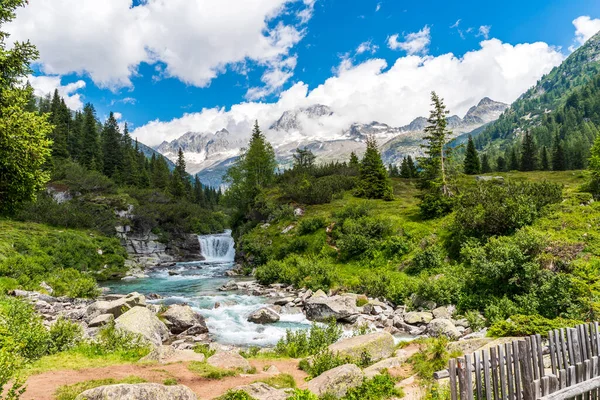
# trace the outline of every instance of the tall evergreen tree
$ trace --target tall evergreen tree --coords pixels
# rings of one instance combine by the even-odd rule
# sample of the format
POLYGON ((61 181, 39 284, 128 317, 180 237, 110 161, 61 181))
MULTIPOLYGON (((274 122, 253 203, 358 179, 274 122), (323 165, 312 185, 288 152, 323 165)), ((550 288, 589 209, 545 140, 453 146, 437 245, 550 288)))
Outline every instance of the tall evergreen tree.
POLYGON ((589 184, 590 190, 597 199, 600 195, 600 135, 596 137, 594 144, 591 149, 590 154, 589 165, 588 167, 591 175, 591 179, 589 184))
POLYGON ((518 156, 515 148, 512 148, 510 152, 509 161, 509 170, 511 171, 515 171, 520 169, 520 164, 518 156))
POLYGON ((206 207, 207 204, 203 186, 200 181, 200 180, 196 174, 194 181, 194 201, 198 204, 203 207, 206 207))
POLYGON ((485 174, 485 173, 489 173, 493 171, 492 170, 487 153, 484 153, 481 158, 481 172, 485 174))
POLYGON ((123 155, 122 152, 122 140, 120 130, 116 119, 113 112, 110 112, 109 116, 103 127, 102 136, 103 166, 104 174, 110 177, 114 177, 118 172, 122 170, 123 155))
POLYGON ((152 168, 151 173, 151 186, 164 190, 166 189, 169 183, 170 179, 170 173, 168 165, 165 159, 161 156, 156 157, 153 153, 151 161, 152 168))
POLYGON ((80 136, 81 140, 80 147, 81 148, 80 161, 85 167, 92 169, 97 169, 101 167, 101 151, 98 130, 98 125, 94 108, 92 104, 90 103, 84 105, 82 130, 80 136))
POLYGON ((505 158, 502 156, 498 156, 496 163, 496 170, 499 172, 506 172, 507 170, 507 166, 505 158))
POLYGON ((464 173, 468 175, 473 175, 477 174, 481 172, 481 166, 479 157, 476 149, 471 135, 469 135, 468 140, 465 156, 464 165, 464 173))
POLYGON ((376 140, 373 136, 368 136, 366 144, 367 146, 365 154, 361 162, 359 170, 359 181, 355 196, 373 199, 378 199, 393 200, 393 190, 385 167, 381 159, 376 140))
POLYGON ((549 170, 550 168, 550 162, 548 154, 547 147, 545 146, 543 146, 541 152, 541 157, 540 155, 541 163, 541 169, 545 171, 549 170))
POLYGON ((311 170, 314 166, 315 161, 316 157, 313 152, 305 147, 304 149, 297 148, 293 156, 294 161, 293 168, 297 170, 307 171, 311 170))
POLYGON ((566 161, 565 156, 563 145, 560 139, 557 134, 554 142, 552 156, 552 169, 555 171, 563 171, 567 169, 566 161))
POLYGON ((416 166, 415 163, 410 155, 408 155, 407 158, 407 164, 410 171, 411 178, 418 178, 418 171, 416 166))
POLYGON ((69 127, 71 120, 70 112, 63 100, 59 95, 58 90, 55 90, 51 101, 50 112, 50 121, 54 127, 50 137, 53 142, 52 149, 52 156, 58 158, 65 158, 69 157, 67 141, 69 127))
POLYGON ((414 163, 412 163, 412 160, 409 155, 408 157, 404 157, 402 162, 401 164, 400 173, 400 177, 407 179, 413 178, 415 177, 413 174, 414 163), (412 166, 410 165, 413 164, 412 166))
POLYGON ((351 152, 350 156, 349 165, 350 168, 353 169, 358 172, 360 166, 360 162, 355 152, 351 152))
POLYGON ((171 177, 171 193, 173 196, 181 198, 186 196, 189 193, 188 190, 189 181, 187 172, 186 171, 186 165, 185 158, 183 152, 181 148, 179 148, 177 161, 171 177))
POLYGON ((537 151, 535 143, 532 134, 528 131, 525 135, 522 144, 521 152, 521 156, 520 171, 534 171, 537 166, 537 151))

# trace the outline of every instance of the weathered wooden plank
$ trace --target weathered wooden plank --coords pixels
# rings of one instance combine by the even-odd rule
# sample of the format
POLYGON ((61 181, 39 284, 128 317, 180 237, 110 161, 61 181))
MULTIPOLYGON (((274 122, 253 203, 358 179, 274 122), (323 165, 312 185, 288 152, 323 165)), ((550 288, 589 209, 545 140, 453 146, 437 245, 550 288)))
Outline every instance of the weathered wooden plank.
MULTIPOLYGON (((545 395, 550 393, 549 390, 549 379, 547 376, 545 376, 540 379, 541 384, 541 389, 542 395, 545 395)), ((536 396, 536 398, 537 398, 542 396, 536 396)))
POLYGON ((539 376, 542 377, 545 375, 543 359, 543 355, 542 344, 541 335, 536 333, 535 337, 536 341, 537 353, 537 359, 539 371, 539 376))
POLYGON ((514 362, 512 348, 512 343, 506 343, 505 346, 506 368, 507 372, 508 394, 508 400, 514 400, 514 362))
POLYGON ((525 340, 525 341, 518 341, 519 355, 519 360, 521 364, 521 378, 523 394, 523 400, 534 400, 534 394, 532 391, 533 387, 532 386, 534 380, 533 375, 533 369, 531 363, 530 352, 531 348, 530 345, 530 341, 525 340))
POLYGON ((489 353, 487 349, 483 350, 482 349, 483 364, 484 380, 485 396, 486 400, 492 400, 492 389, 490 377, 490 366, 489 353))
POLYGON ((562 389, 568 386, 567 383, 567 370, 563 369, 559 371, 559 389, 562 389))
POLYGON ((538 366, 537 357, 536 342, 535 335, 531 335, 531 336, 524 338, 528 344, 528 355, 531 360, 532 370, 534 381, 540 378, 538 366))
POLYGON ((581 359, 582 362, 588 359, 588 355, 585 331, 585 326, 586 325, 582 324, 577 326, 578 334, 580 343, 580 347, 581 359))
POLYGON ((490 350, 491 365, 493 394, 494 394, 494 399, 498 400, 500 399, 499 395, 499 379, 498 362, 497 347, 491 347, 490 350))
POLYGON ((538 400, 560 400, 572 398, 579 396, 583 394, 591 392, 593 390, 600 388, 600 377, 597 377, 576 385, 564 388, 541 398, 538 400))
POLYGON ((482 387, 482 381, 481 368, 482 370, 481 361, 481 353, 479 352, 475 352, 474 354, 475 372, 475 385, 477 397, 478 400, 480 400, 483 398, 482 395, 483 394, 482 387))
POLYGON ((459 386, 460 399, 463 400, 467 400, 466 382, 465 369, 465 364, 464 359, 458 358, 457 361, 457 371, 459 386))
POLYGON ((558 389, 558 385, 559 385, 557 376, 554 374, 550 374, 548 375, 549 381, 549 393, 553 393, 557 391, 558 389))
POLYGON ((457 379, 456 372, 456 359, 451 359, 449 362, 449 370, 450 386, 451 400, 457 400, 457 386, 456 377, 457 379))
POLYGON ((465 355, 465 379, 466 393, 467 397, 466 400, 473 400, 473 390, 472 373, 473 369, 472 356, 470 355, 465 355))
POLYGON ((500 380, 499 379, 501 398, 502 400, 506 400, 507 398, 506 388, 507 384, 506 369, 505 367, 506 363, 503 347, 502 345, 498 345, 498 351, 497 349, 500 380))
POLYGON ((554 342, 555 336, 555 332, 553 331, 549 331, 548 334, 549 349, 551 362, 552 371, 555 375, 556 374, 558 369, 557 360, 555 341, 554 342))
POLYGON ((515 388, 516 400, 522 400, 521 372, 519 356, 519 341, 513 341, 512 346, 513 344, 513 360, 515 384, 515 388))
POLYGON ((586 355, 585 359, 588 360, 593 356, 592 343, 590 332, 590 325, 588 324, 584 324, 583 327, 584 334, 586 347, 586 355))
POLYGON ((534 399, 538 399, 542 397, 542 384, 541 379, 536 379, 538 380, 535 380, 532 386, 533 386, 533 393, 534 399))
POLYGON ((594 322, 595 338, 597 352, 596 355, 600 357, 600 329, 599 324, 598 322, 594 322))
POLYGON ((557 371, 557 372, 562 369, 566 368, 565 362, 563 358, 562 348, 562 344, 560 338, 560 332, 557 328, 553 331, 554 335, 554 339, 556 348, 557 371))
POLYGON ((567 386, 573 386, 577 383, 576 376, 576 367, 574 366, 570 366, 568 369, 568 373, 567 386))
POLYGON ((572 343, 574 358, 574 365, 580 364, 582 360, 581 355, 581 344, 579 338, 579 333, 577 328, 573 328, 568 330, 571 332, 572 343))
POLYGON ((563 369, 567 370, 571 363, 569 358, 568 357, 565 329, 560 329, 560 333, 561 341, 560 339, 564 364, 563 369))
POLYGON ((576 383, 578 383, 583 382, 585 377, 584 374, 584 363, 580 362, 575 366, 576 372, 576 383))

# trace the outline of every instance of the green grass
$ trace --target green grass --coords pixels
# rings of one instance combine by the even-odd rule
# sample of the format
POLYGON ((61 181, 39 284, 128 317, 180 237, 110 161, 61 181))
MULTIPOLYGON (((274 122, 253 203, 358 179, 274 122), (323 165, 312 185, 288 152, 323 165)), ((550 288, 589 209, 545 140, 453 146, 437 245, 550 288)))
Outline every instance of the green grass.
POLYGON ((178 382, 176 378, 168 378, 163 381, 163 384, 167 386, 176 385, 178 384, 178 382))
POLYGON ((221 379, 226 377, 235 376, 238 374, 238 371, 232 370, 228 370, 215 367, 210 365, 205 362, 192 362, 188 365, 188 369, 201 377, 208 379, 212 379, 216 380, 221 379))
POLYGON ((107 385, 122 384, 131 384, 144 383, 148 381, 136 376, 130 376, 120 380, 117 380, 112 378, 106 379, 84 381, 76 384, 60 386, 56 391, 54 395, 56 400, 74 400, 78 395, 87 390, 107 385))
POLYGON ((287 374, 279 374, 271 377, 258 380, 255 382, 262 382, 268 385, 277 389, 284 389, 289 388, 296 389, 296 383, 294 379, 291 375, 287 374))

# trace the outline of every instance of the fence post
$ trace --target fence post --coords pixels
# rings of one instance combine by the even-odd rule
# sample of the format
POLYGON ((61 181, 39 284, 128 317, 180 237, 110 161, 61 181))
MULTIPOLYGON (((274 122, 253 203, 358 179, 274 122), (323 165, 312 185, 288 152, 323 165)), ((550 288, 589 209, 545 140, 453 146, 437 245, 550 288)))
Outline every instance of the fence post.
POLYGON ((534 400, 534 394, 532 391, 533 387, 532 386, 534 380, 533 377, 533 370, 531 360, 531 351, 530 347, 526 341, 518 341, 519 353, 519 357, 521 364, 521 377, 523 393, 523 400, 534 400))

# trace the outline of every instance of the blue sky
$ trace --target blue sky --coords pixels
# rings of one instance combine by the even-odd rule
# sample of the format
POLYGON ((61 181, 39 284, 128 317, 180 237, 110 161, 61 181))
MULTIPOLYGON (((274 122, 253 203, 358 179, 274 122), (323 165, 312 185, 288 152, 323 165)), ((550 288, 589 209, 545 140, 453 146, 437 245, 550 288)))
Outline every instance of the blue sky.
MULTIPOLYGON (((74 108, 86 102, 94 103, 101 118, 111 110, 117 112, 151 144, 176 137, 197 124, 199 130, 240 123, 239 119, 253 119, 252 110, 263 119, 273 119, 286 107, 308 105, 311 91, 322 86, 313 97, 337 105, 347 114, 357 114, 363 119, 388 118, 390 123, 401 123, 418 115, 423 107, 413 108, 407 103, 405 115, 395 118, 392 110, 369 109, 372 105, 356 102, 351 106, 335 96, 370 99, 364 90, 354 93, 340 83, 383 77, 399 59, 411 56, 432 60, 452 52, 460 66, 439 66, 449 68, 448 79, 461 80, 461 74, 469 76, 470 83, 455 88, 441 76, 430 84, 443 87, 458 113, 486 91, 503 101, 512 101, 538 77, 558 63, 594 31, 600 29, 600 3, 596 0, 542 0, 490 2, 471 1, 337 0, 169 0, 149 0, 144 4, 135 3, 131 13, 129 0, 31 0, 29 7, 20 11, 17 19, 8 29, 16 39, 31 38, 42 53, 32 81, 40 93, 58 86, 74 108), (486 64, 482 62, 462 63, 460 58, 468 53, 501 59, 504 83, 492 75, 485 77, 486 64), (479 91, 473 89, 495 79, 498 86, 511 86, 506 92, 492 85, 479 91), (496 39, 496 49, 483 52, 481 42, 496 39), (301 85, 304 93, 287 96, 298 100, 281 101, 282 93, 300 91, 301 85), (279 107, 247 106, 250 101, 271 104, 279 103, 279 107), (236 104, 247 104, 243 112, 228 112, 236 104), (385 66, 366 68, 374 60, 385 60, 385 66), (531 46, 517 49, 520 44, 544 43, 544 48, 531 46), (155 119, 163 122, 158 126, 142 128, 155 119), (181 120, 185 113, 193 115, 195 120, 181 120), (510 55, 504 54, 503 45, 511 46, 510 55), (510 69, 519 69, 517 76, 511 76, 510 69)), ((406 81, 388 79, 388 85, 410 86, 399 98, 374 94, 372 101, 402 104, 424 87, 411 87, 411 70, 402 69, 406 81)), ((437 73, 436 65, 430 65, 429 75, 437 73)), ((428 99, 420 99, 419 104, 426 104, 428 99)))

